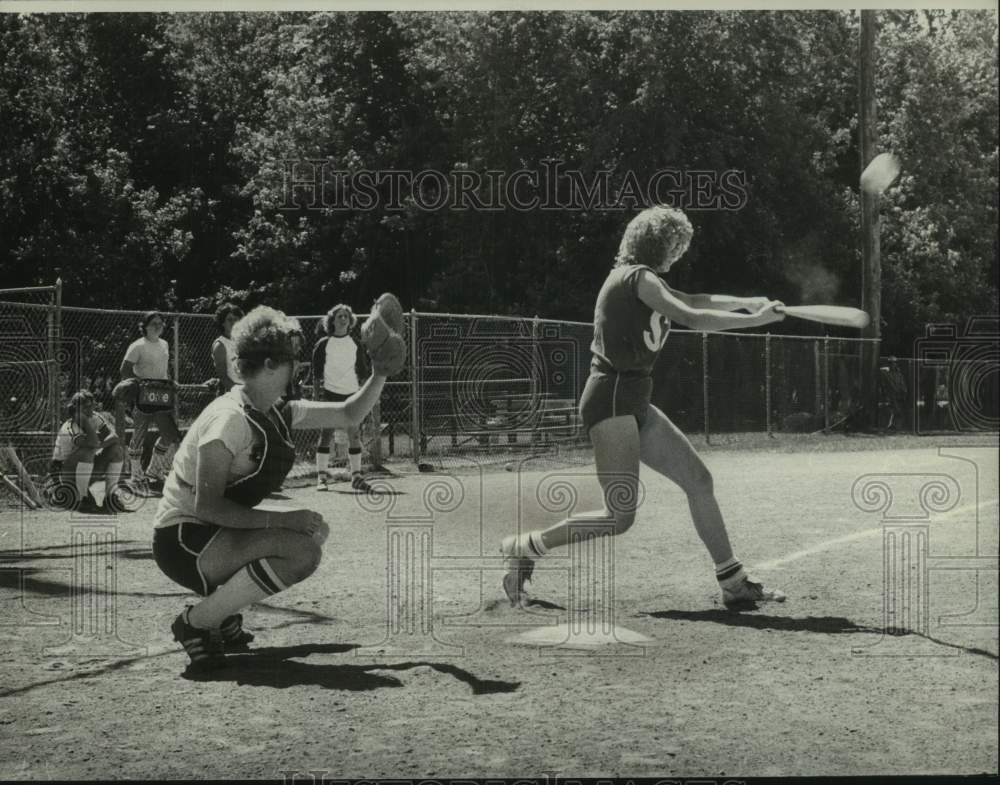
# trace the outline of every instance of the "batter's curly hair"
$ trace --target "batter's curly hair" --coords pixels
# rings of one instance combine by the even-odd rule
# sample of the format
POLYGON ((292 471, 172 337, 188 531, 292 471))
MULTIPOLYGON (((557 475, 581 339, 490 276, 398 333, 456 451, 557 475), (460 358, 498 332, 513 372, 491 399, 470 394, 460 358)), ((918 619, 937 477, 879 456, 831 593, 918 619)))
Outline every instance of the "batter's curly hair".
POLYGON ((633 218, 624 231, 615 262, 614 267, 637 264, 646 266, 658 270, 675 263, 687 250, 693 235, 693 227, 684 213, 679 209, 663 206, 654 206, 643 211, 633 218))
POLYGON ((303 341, 303 334, 299 321, 269 306, 258 306, 250 311, 233 326, 232 339, 235 343, 240 373, 245 376, 252 376, 263 368, 266 360, 270 359, 277 363, 291 362, 297 358, 303 341))

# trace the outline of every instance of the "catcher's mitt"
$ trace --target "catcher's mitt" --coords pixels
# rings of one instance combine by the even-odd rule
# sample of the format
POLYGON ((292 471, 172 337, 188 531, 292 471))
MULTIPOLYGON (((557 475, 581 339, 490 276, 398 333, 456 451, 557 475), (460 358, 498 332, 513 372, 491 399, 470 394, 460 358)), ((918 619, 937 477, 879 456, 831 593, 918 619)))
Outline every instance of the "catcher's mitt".
POLYGON ((387 293, 380 296, 374 305, 370 315, 361 329, 361 340, 371 358, 374 373, 383 376, 391 376, 400 372, 405 364, 406 356, 406 344, 400 334, 402 327, 402 309, 397 298, 391 294, 387 293))

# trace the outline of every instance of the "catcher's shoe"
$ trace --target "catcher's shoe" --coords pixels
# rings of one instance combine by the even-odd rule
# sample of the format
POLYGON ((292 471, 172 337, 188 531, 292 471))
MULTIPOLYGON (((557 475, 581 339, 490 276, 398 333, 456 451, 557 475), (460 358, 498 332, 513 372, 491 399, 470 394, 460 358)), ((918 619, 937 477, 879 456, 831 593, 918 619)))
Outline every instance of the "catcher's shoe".
POLYGON ((235 614, 224 619, 220 627, 222 642, 225 652, 245 652, 250 650, 248 644, 254 640, 254 635, 242 627, 243 618, 241 614, 235 614))
POLYGON ((515 536, 508 536, 502 541, 500 550, 508 570, 502 580, 502 587, 512 607, 523 607, 527 604, 529 597, 525 588, 525 583, 530 582, 534 567, 534 560, 515 555, 516 540, 515 536))
POLYGON ((185 672, 189 674, 199 674, 225 667, 226 663, 221 636, 217 630, 211 630, 194 627, 187 620, 188 609, 184 610, 173 622, 171 628, 174 639, 181 644, 190 658, 190 662, 185 672))
POLYGON ((787 599, 785 594, 777 590, 769 588, 747 576, 745 580, 731 588, 722 588, 724 605, 730 610, 747 609, 755 608, 758 603, 769 602, 783 602, 787 599))
POLYGON ((329 486, 327 480, 325 476, 321 476, 317 481, 317 486, 316 488, 317 492, 325 492, 329 491, 329 486))

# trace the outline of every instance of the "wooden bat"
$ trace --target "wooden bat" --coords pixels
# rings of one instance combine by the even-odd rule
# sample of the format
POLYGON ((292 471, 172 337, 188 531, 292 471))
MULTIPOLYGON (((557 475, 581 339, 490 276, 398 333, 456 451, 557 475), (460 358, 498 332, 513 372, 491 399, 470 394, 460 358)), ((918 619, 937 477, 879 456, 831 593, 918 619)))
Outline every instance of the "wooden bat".
POLYGON ((851 307, 824 305, 808 305, 806 306, 782 306, 775 308, 775 312, 784 313, 789 316, 826 324, 862 329, 870 323, 870 317, 865 311, 851 307))

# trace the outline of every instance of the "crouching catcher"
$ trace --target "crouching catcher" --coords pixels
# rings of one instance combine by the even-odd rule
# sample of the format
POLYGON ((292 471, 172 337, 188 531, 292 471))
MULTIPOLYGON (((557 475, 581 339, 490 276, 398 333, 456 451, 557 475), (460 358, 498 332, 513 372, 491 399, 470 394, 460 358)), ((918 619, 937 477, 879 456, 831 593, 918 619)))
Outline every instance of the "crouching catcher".
POLYGON ((267 496, 280 488, 296 457, 290 429, 345 428, 359 424, 378 400, 387 377, 401 371, 405 349, 394 312, 402 313, 394 296, 384 307, 376 306, 361 337, 371 356, 374 373, 357 393, 342 403, 281 399, 295 373, 303 338, 298 322, 273 308, 257 307, 235 324, 232 333, 243 383, 210 403, 194 422, 179 447, 156 514, 153 553, 159 567, 170 579, 202 596, 199 602, 186 608, 172 623, 173 638, 182 644, 189 657, 188 675, 224 667, 226 652, 245 650, 254 637, 243 629, 241 610, 308 578, 317 568, 329 527, 318 512, 303 509, 279 511, 254 509, 267 496))

